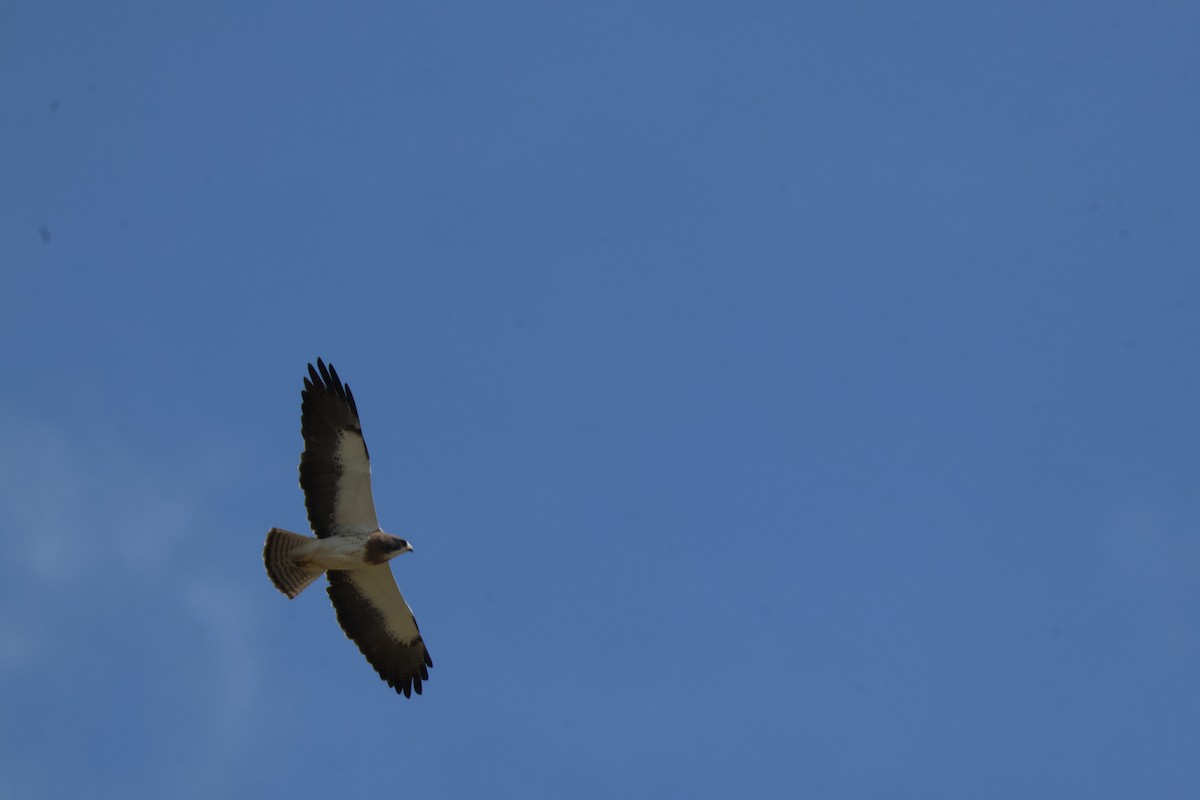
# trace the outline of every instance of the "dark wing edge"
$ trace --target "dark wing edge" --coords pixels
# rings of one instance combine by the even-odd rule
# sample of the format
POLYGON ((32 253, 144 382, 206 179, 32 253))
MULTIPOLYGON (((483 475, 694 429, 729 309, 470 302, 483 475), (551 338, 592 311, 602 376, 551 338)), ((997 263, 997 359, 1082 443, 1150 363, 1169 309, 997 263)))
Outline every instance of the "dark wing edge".
MULTIPOLYGON (((361 442, 364 457, 370 461, 355 402, 351 389, 341 381, 335 369, 318 358, 316 367, 308 365, 309 377, 305 378, 302 394, 301 419, 302 434, 305 444, 300 460, 299 477, 311 529, 320 538, 326 538, 334 534, 336 505, 341 481, 345 478, 339 448, 343 447, 341 433, 347 431, 357 434, 361 442)), ((370 497, 369 474, 366 479, 366 497, 370 497)))
POLYGON ((328 591, 339 623, 348 638, 353 641, 382 679, 399 694, 409 698, 414 690, 419 696, 422 692, 422 682, 429 679, 428 668, 434 665, 420 634, 416 621, 399 591, 388 565, 382 564, 364 570, 328 572, 328 591))

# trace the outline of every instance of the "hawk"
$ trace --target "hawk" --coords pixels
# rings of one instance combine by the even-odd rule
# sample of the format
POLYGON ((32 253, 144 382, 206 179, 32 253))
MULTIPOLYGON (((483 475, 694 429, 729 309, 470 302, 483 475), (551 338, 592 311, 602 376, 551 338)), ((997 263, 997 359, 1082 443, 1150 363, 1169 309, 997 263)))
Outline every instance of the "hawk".
POLYGON ((332 366, 318 358, 316 367, 309 363, 302 393, 301 428, 305 446, 300 458, 299 476, 313 537, 273 528, 268 532, 263 554, 267 573, 274 586, 290 599, 296 597, 324 572, 328 580, 328 592, 342 630, 357 646, 382 679, 405 697, 420 693, 432 662, 412 612, 400 591, 387 561, 413 550, 408 541, 380 530, 371 493, 369 458, 354 397, 332 366))

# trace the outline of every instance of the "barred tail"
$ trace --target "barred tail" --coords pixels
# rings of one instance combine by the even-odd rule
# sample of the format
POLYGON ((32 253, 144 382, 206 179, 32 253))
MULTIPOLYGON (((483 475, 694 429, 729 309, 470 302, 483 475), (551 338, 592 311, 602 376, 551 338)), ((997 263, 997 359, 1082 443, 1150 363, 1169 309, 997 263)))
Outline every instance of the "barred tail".
POLYGON ((298 547, 313 540, 313 538, 273 527, 268 533, 263 553, 266 570, 274 586, 290 598, 294 598, 322 574, 323 570, 310 568, 296 563, 291 553, 298 547))

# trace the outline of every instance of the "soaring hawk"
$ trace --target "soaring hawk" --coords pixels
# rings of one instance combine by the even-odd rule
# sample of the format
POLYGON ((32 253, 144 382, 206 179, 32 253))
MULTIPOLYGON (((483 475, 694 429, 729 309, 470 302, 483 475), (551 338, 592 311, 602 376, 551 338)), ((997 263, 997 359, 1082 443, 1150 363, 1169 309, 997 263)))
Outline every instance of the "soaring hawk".
POLYGON ((414 617, 396 583, 387 561, 413 549, 407 541, 380 530, 372 498, 369 458, 354 397, 333 368, 318 358, 315 369, 310 363, 302 392, 301 427, 305 445, 300 459, 299 478, 304 495, 309 522, 316 538, 274 528, 268 532, 263 557, 272 584, 290 598, 294 598, 323 573, 328 577, 328 593, 344 633, 353 640, 383 680, 405 697, 420 693, 432 662, 414 617))

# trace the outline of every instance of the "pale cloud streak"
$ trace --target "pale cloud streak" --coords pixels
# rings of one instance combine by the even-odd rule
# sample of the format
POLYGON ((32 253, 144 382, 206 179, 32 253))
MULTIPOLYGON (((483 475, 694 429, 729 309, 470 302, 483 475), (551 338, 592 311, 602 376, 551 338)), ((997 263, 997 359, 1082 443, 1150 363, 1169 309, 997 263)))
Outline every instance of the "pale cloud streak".
MULTIPOLYGON (((200 629, 192 651, 178 661, 195 674, 171 676, 194 691, 179 702, 195 711, 171 722, 177 734, 193 741, 202 753, 203 773, 188 784, 220 795, 247 737, 254 736, 259 659, 251 593, 235 576, 248 574, 243 564, 226 572, 220 554, 222 544, 213 538, 212 508, 221 508, 221 490, 230 483, 229 461, 204 455, 221 452, 198 444, 187 461, 187 473, 157 465, 114 437, 71 438, 64 429, 44 420, 20 420, 0 421, 0 435, 6 443, 6 458, 0 464, 0 538, 6 551, 4 601, 0 606, 0 675, 19 682, 54 668, 55 637, 70 635, 73 608, 111 606, 113 654, 146 651, 149 657, 159 645, 155 634, 121 626, 127 600, 121 599, 120 586, 132 581, 161 601, 155 612, 176 629, 200 629)), ((105 652, 90 657, 104 660, 105 652)))

